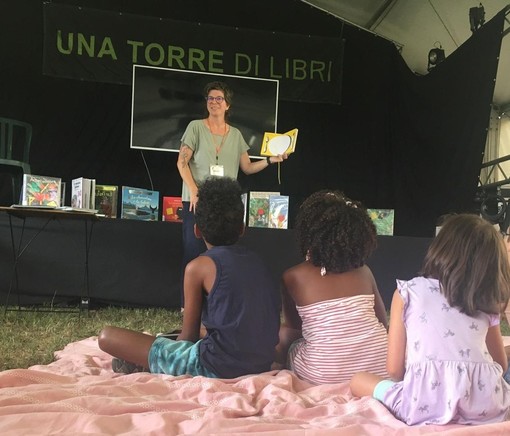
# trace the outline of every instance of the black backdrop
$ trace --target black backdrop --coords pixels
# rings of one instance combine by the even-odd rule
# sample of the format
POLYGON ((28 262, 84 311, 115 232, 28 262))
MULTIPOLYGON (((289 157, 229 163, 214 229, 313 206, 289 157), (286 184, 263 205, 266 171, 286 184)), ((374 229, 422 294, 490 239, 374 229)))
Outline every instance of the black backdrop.
MULTIPOLYGON (((447 212, 471 210, 482 159, 501 41, 502 13, 487 23, 430 74, 420 77, 409 71, 394 45, 386 40, 347 24, 302 2, 294 0, 266 0, 248 1, 228 0, 144 0, 62 0, 53 2, 227 26, 345 38, 342 105, 280 102, 279 131, 300 128, 297 152, 282 166, 282 185, 278 186, 276 167, 249 177, 240 176, 240 180, 246 190, 278 190, 291 196, 291 226, 296 207, 305 196, 320 188, 336 188, 374 208, 395 208, 395 235, 432 236, 437 216, 447 212)), ((43 76, 41 72, 43 31, 42 3, 37 0, 3 0, 0 18, 0 115, 27 121, 34 126, 30 163, 34 174, 61 176, 64 182, 82 176, 96 178, 99 183, 149 187, 149 179, 140 150, 129 149, 131 86, 89 82, 43 76)), ((162 195, 179 195, 181 182, 175 166, 176 153, 143 152, 155 187, 162 195)))
MULTIPOLYGON (((432 236, 437 216, 450 211, 463 211, 472 208, 484 147, 500 47, 503 15, 499 15, 486 24, 430 74, 420 77, 409 71, 393 44, 382 38, 361 30, 296 0, 210 1, 183 0, 163 1, 110 0, 62 1, 53 2, 215 24, 293 33, 343 37, 345 41, 342 105, 280 102, 279 130, 300 128, 297 152, 282 167, 280 187, 275 167, 253 176, 239 178, 246 190, 278 190, 291 196, 291 226, 295 209, 303 197, 320 188, 336 188, 374 208, 395 208, 395 235, 432 236)), ((80 81, 42 76, 42 3, 37 0, 11 0, 2 2, 0 18, 1 45, 0 84, 0 115, 30 122, 34 128, 30 163, 34 174, 61 176, 64 181, 81 176, 96 178, 99 183, 149 187, 150 181, 141 152, 129 148, 131 86, 80 81)), ((155 188, 163 195, 180 195, 180 179, 175 167, 176 153, 143 152, 155 188)))
MULTIPOLYGON (((62 0, 57 3, 227 26, 341 38, 345 39, 341 105, 280 101, 278 131, 299 127, 298 148, 282 168, 280 187, 275 166, 240 180, 246 190, 278 190, 291 196, 291 227, 299 202, 314 190, 325 188, 340 189, 372 208, 395 208, 395 237, 379 237, 379 247, 369 262, 388 305, 396 278, 409 278, 418 272, 425 249, 434 231, 437 217, 447 212, 471 210, 483 153, 503 28, 503 14, 496 16, 428 75, 419 77, 407 68, 396 48, 386 40, 349 25, 296 0, 259 0, 255 1, 199 0, 62 0)), ((180 195, 181 184, 174 153, 130 149, 131 86, 50 77, 42 75, 43 7, 39 0, 3 0, 0 15, 0 115, 32 123, 34 130, 30 160, 34 174, 60 176, 65 182, 80 176, 96 178, 98 183, 150 187, 149 171, 155 188, 163 195, 180 195)), ((178 278, 181 250, 179 227, 163 223, 146 223, 111 220, 96 224, 91 248, 90 275, 93 301, 134 305, 179 306, 178 278)), ((49 228, 36 239, 20 265, 22 296, 40 302, 42 296, 78 296, 83 282, 81 227, 65 221, 49 228)), ((276 276, 300 259, 294 244, 292 231, 249 229, 243 241, 269 260, 276 276)), ((7 292, 13 267, 8 220, 4 213, 0 220, 0 294, 7 292)), ((30 223, 29 234, 35 231, 35 223, 30 223)))

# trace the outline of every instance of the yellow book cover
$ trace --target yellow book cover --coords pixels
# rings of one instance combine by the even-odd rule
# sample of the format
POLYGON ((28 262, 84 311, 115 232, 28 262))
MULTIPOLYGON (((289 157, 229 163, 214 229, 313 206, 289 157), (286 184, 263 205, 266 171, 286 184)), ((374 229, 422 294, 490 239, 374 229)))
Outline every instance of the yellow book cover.
POLYGON ((298 134, 298 129, 296 128, 285 133, 277 133, 265 132, 262 143, 261 151, 261 155, 266 156, 273 156, 280 155, 285 153, 289 154, 294 153, 298 134))

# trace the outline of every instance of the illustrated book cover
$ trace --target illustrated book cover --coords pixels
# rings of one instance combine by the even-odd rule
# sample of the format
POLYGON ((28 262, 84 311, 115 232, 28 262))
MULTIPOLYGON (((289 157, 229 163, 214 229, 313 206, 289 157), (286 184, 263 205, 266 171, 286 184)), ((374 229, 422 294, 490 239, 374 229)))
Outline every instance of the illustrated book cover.
POLYGON ((61 178, 48 176, 42 176, 30 174, 24 174, 23 179, 21 204, 25 206, 60 207, 61 195, 61 178))
POLYGON ((95 208, 95 186, 96 182, 95 179, 91 179, 83 177, 72 179, 71 186, 71 208, 94 210, 95 208))
POLYGON ((182 210, 183 206, 181 197, 171 196, 164 196, 162 202, 163 211, 162 212, 162 220, 169 222, 182 222, 182 210))
POLYGON ((118 186, 101 184, 95 184, 95 203, 94 208, 97 210, 97 214, 109 218, 117 218, 118 198, 118 186))
POLYGON ((267 156, 273 156, 280 155, 285 153, 290 154, 294 152, 296 145, 298 133, 298 129, 297 128, 281 134, 277 133, 265 132, 262 142, 261 151, 260 155, 267 156))
POLYGON ((375 224, 378 235, 386 235, 393 236, 394 220, 394 209, 367 209, 367 213, 375 224))
POLYGON ((271 195, 279 195, 279 192, 270 192, 254 191, 249 193, 248 212, 248 227, 256 227, 269 228, 269 199, 271 195))
POLYGON ((278 229, 288 229, 289 202, 289 196, 283 195, 269 195, 269 216, 268 227, 278 229))
POLYGON ((142 221, 159 221, 159 192, 157 191, 134 187, 122 186, 121 213, 121 218, 142 221))

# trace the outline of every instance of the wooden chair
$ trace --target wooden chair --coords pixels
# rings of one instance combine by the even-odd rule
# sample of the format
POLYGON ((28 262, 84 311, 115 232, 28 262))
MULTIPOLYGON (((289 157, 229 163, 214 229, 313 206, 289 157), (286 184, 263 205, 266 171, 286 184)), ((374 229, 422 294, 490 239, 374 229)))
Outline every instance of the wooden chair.
POLYGON ((32 135, 32 126, 28 123, 12 119, 0 117, 0 178, 1 184, 4 188, 0 191, 0 205, 9 206, 14 203, 19 203, 24 174, 30 174, 31 170, 29 162, 29 157, 32 135))

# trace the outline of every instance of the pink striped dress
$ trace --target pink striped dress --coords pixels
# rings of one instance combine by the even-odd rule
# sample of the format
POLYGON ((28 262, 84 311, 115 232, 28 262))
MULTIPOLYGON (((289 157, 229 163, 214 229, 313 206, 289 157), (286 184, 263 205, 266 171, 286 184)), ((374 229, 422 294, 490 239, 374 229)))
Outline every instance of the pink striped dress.
POLYGON ((386 330, 376 317, 374 310, 374 295, 357 295, 318 302, 305 306, 297 306, 297 310, 302 320, 302 328, 303 338, 293 343, 289 351, 288 360, 290 369, 294 371, 300 378, 315 384, 339 383, 349 381, 353 374, 359 371, 368 371, 386 378, 387 334, 386 330))

